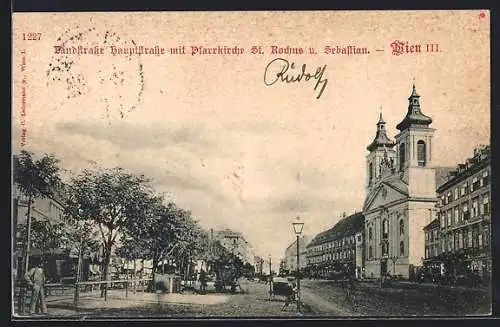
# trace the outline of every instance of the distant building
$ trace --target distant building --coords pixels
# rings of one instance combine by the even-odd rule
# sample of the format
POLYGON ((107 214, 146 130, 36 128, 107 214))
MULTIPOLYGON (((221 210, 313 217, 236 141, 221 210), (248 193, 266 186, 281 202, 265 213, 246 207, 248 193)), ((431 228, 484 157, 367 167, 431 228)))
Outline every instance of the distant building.
POLYGON ((240 232, 234 231, 229 229, 220 230, 214 231, 214 237, 228 252, 233 254, 242 260, 243 263, 249 263, 253 265, 254 257, 251 253, 250 243, 248 243, 240 232))
POLYGON ((255 272, 258 276, 259 275, 263 274, 264 264, 264 260, 262 257, 258 256, 254 256, 254 262, 255 272))
MULTIPOLYGON (((294 273, 297 269, 297 239, 286 248, 285 252, 285 256, 284 261, 285 259, 286 270, 290 273, 294 273)), ((300 264, 299 269, 304 269, 307 265, 307 251, 306 247, 310 240, 310 236, 302 235, 299 239, 299 258, 300 264)))
POLYGON ((278 274, 281 276, 284 276, 289 274, 289 270, 287 266, 286 260, 285 258, 281 258, 280 261, 278 274))
POLYGON ((316 277, 326 278, 335 271, 341 269, 348 269, 353 273, 361 273, 363 266, 362 258, 364 257, 362 244, 363 240, 363 235, 364 215, 360 212, 349 216, 344 217, 328 230, 317 234, 306 247, 307 253, 308 269, 313 274, 320 275, 316 277))
POLYGON ((491 153, 490 146, 482 146, 475 149, 473 157, 468 159, 464 164, 459 164, 457 169, 449 174, 448 179, 437 188, 438 200, 438 219, 426 228, 426 255, 426 259, 440 262, 455 262, 452 267, 449 263, 446 268, 452 275, 458 275, 473 271, 484 277, 489 277, 491 273, 491 185, 490 181, 491 165, 491 153), (455 260, 445 260, 451 256, 455 256, 455 260))

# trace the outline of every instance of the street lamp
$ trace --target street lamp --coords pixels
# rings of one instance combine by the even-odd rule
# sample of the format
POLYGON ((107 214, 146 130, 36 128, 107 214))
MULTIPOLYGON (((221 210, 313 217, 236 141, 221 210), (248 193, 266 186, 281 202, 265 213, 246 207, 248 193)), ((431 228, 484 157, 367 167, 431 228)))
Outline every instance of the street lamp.
POLYGON ((300 221, 300 217, 298 216, 297 216, 296 220, 297 221, 292 223, 296 237, 296 246, 297 266, 296 270, 297 288, 297 311, 300 312, 300 278, 299 274, 300 268, 299 238, 302 232, 303 227, 304 223, 300 221))

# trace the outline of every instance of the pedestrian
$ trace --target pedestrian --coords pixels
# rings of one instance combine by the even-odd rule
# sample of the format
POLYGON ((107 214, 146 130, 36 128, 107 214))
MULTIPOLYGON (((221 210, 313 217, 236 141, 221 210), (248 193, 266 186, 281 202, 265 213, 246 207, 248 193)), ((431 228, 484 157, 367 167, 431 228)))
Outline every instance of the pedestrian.
POLYGON ((297 292, 298 292, 297 288, 296 283, 289 281, 287 285, 287 287, 283 295, 285 296, 285 301, 284 305, 281 310, 281 311, 285 311, 285 310, 289 305, 293 303, 297 304, 297 292))
POLYGON ((201 294, 205 294, 206 293, 207 277, 207 276, 203 268, 202 268, 199 274, 200 288, 200 292, 201 294))
POLYGON ((34 267, 29 270, 25 275, 25 279, 28 285, 32 289, 32 293, 30 307, 30 314, 32 315, 40 310, 42 314, 47 315, 47 310, 45 300, 44 284, 46 279, 45 274, 43 267, 42 260, 38 259, 35 263, 34 267))
POLYGON ((343 283, 345 295, 345 302, 347 302, 354 303, 355 299, 356 281, 356 280, 352 275, 348 274, 347 274, 345 279, 343 283))

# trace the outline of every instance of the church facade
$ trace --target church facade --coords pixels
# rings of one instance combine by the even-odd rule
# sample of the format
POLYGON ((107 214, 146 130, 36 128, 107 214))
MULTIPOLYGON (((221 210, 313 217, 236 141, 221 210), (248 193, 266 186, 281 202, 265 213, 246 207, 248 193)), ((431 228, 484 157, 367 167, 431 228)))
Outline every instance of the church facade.
POLYGON ((364 265, 366 277, 377 278, 384 274, 401 275, 406 278, 411 277, 414 266, 421 266, 425 253, 425 237, 423 229, 435 217, 436 193, 436 174, 433 163, 433 154, 432 141, 435 130, 430 126, 433 120, 422 112, 418 93, 414 85, 409 99, 408 110, 405 117, 396 127, 399 131, 394 141, 387 135, 386 124, 381 115, 377 124, 376 136, 367 149, 369 153, 366 158, 367 183, 365 200, 363 206, 363 213, 365 217, 365 260, 364 265))

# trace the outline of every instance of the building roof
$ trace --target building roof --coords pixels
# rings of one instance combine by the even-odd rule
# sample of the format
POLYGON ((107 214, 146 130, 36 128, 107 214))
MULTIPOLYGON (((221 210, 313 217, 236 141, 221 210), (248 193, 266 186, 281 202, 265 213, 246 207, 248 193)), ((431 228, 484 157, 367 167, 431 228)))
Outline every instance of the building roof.
POLYGON ((385 122, 382 117, 382 113, 380 113, 380 117, 377 126, 376 136, 375 137, 371 144, 367 147, 367 150, 371 152, 372 151, 378 148, 383 147, 387 147, 392 148, 395 144, 387 135, 385 127, 385 122))
POLYGON ((438 188, 449 180, 450 176, 450 173, 456 169, 455 167, 448 167, 442 166, 444 167, 435 167, 435 182, 436 188, 438 188))
POLYGON ((439 228, 439 219, 435 218, 437 219, 435 219, 423 228, 424 231, 429 230, 439 228))
MULTIPOLYGON (((310 241, 310 237, 306 235, 302 235, 299 239, 299 247, 308 245, 308 244, 310 241)), ((290 243, 286 249, 287 252, 290 248, 296 247, 296 245, 297 241, 295 239, 291 244, 290 243)))
POLYGON ((424 126, 426 127, 432 123, 432 119, 424 114, 421 110, 419 100, 420 95, 416 92, 415 85, 413 85, 413 89, 411 94, 409 98, 409 104, 407 113, 405 117, 396 127, 400 131, 407 129, 409 127, 416 126, 420 127, 424 126))
POLYGON ((359 212, 352 215, 346 217, 337 222, 333 227, 316 235, 313 239, 307 246, 308 247, 324 243, 326 242, 339 240, 345 237, 351 236, 355 234, 363 229, 364 221, 364 216, 362 212, 359 212))
POLYGON ((480 145, 475 149, 472 157, 467 159, 464 163, 459 164, 456 168, 450 170, 446 176, 439 185, 436 178, 437 192, 439 193, 458 183, 474 173, 490 164, 491 156, 491 149, 490 145, 480 145))

